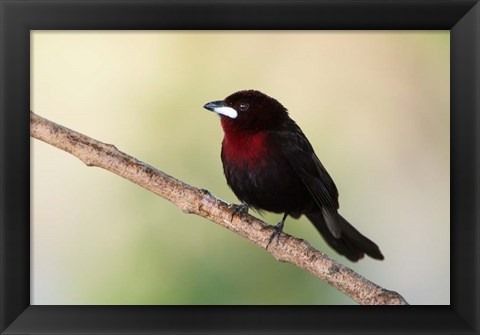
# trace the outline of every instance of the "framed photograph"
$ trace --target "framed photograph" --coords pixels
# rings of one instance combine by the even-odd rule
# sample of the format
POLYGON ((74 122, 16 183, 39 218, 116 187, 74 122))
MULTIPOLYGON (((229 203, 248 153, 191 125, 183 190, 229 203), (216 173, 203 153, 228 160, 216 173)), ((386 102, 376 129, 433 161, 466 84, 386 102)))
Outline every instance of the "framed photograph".
MULTIPOLYGON (((295 333, 478 333, 478 155, 480 6, 477 1, 387 2, 200 1, 194 2, 144 1, 2 1, 1 6, 1 256, 0 333, 125 333, 226 332, 265 333, 281 331, 295 333), (340 214, 380 247, 358 254, 321 238, 311 216, 286 219, 283 231, 299 239, 286 239, 298 247, 306 240, 313 248, 311 260, 317 249, 331 257, 334 268, 346 266, 385 289, 397 291, 411 306, 369 308, 355 305, 360 301, 298 267, 278 262, 275 258, 299 265, 274 250, 264 250, 265 243, 242 233, 245 239, 198 216, 186 215, 171 203, 107 171, 86 166, 81 160, 30 136, 30 114, 56 122, 50 132, 63 132, 63 126, 109 144, 141 161, 229 203, 240 203, 220 157, 225 116, 232 119, 255 103, 245 104, 245 95, 277 104, 300 126, 339 190, 340 214), (230 103, 233 92, 243 94, 241 104, 230 103), (222 123, 211 111, 222 114, 222 123)), ((262 211, 252 214, 273 226, 282 218, 281 214, 262 211)), ((331 283, 336 274, 331 271, 324 278, 331 283)))

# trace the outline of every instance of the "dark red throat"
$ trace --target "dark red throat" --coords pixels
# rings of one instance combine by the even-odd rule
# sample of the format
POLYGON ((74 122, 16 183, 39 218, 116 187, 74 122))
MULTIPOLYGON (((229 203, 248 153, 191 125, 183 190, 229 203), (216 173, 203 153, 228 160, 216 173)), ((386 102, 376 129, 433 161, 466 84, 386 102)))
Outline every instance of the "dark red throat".
POLYGON ((264 164, 268 154, 267 139, 267 131, 250 132, 231 129, 222 122, 224 130, 223 151, 224 159, 239 166, 246 165, 250 167, 258 167, 264 164))

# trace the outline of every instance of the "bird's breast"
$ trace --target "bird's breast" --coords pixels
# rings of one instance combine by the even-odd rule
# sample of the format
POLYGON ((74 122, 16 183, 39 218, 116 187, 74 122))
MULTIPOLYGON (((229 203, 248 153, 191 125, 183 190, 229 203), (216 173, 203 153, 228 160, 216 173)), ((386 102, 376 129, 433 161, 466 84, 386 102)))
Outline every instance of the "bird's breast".
POLYGON ((300 213, 312 204, 311 197, 304 185, 278 147, 269 137, 268 133, 258 133, 245 139, 238 137, 233 139, 225 136, 222 145, 222 159, 225 176, 228 184, 239 199, 254 208, 280 213, 281 212, 300 213))
POLYGON ((246 134, 225 135, 222 145, 222 160, 231 164, 237 165, 239 167, 243 166, 254 169, 254 168, 263 166, 267 157, 269 152, 268 147, 268 132, 256 132, 258 133, 246 134))

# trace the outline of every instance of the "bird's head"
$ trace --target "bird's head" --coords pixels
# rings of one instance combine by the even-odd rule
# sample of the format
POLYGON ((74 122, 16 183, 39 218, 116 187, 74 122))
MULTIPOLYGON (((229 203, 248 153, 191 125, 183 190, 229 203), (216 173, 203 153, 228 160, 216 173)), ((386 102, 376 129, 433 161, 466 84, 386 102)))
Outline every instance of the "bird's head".
POLYGON ((204 105, 205 108, 220 115, 223 128, 227 130, 259 131, 274 128, 288 116, 287 109, 276 100, 259 91, 253 90, 243 90, 232 94, 223 100, 210 102, 204 105))

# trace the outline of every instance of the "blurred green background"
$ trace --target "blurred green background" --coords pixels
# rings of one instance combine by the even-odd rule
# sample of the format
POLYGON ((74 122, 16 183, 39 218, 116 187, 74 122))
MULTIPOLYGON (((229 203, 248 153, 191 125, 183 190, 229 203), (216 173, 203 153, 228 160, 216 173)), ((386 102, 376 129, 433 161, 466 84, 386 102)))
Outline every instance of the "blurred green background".
MULTIPOLYGON (((378 244, 386 257, 382 262, 366 259, 354 264, 333 252, 306 219, 287 219, 285 232, 308 240, 314 246, 378 284, 401 293, 411 304, 449 304, 450 227, 449 134, 449 31, 368 31, 240 32, 138 31, 134 32, 34 31, 31 35, 31 108, 35 113, 104 142, 115 144, 119 149, 196 187, 204 188, 228 202, 238 202, 224 180, 220 158, 220 144, 223 136, 217 115, 201 108, 206 102, 221 99, 237 90, 255 88, 278 99, 302 128, 339 188, 341 212, 354 226, 378 244)), ((177 207, 118 176, 97 168, 88 168, 72 156, 42 142, 31 139, 32 208, 32 304, 355 304, 352 300, 311 275, 291 265, 278 262, 265 251, 221 227, 202 218, 182 213, 177 207)), ((282 216, 268 213, 262 219, 274 225, 282 216)))

